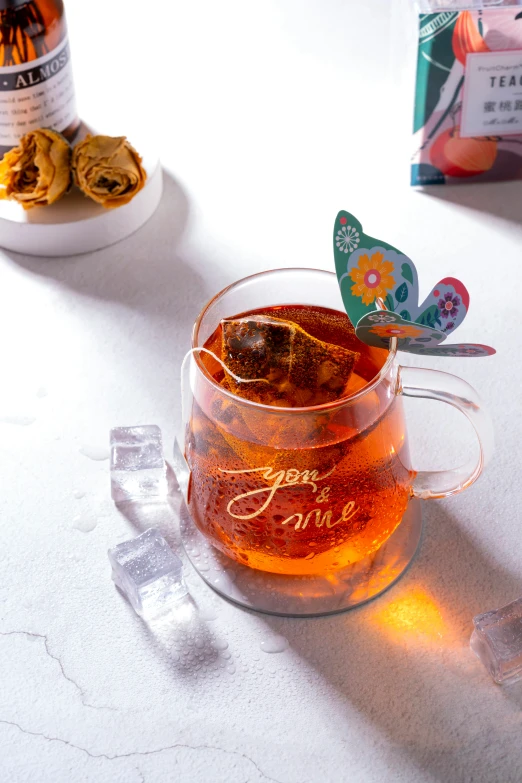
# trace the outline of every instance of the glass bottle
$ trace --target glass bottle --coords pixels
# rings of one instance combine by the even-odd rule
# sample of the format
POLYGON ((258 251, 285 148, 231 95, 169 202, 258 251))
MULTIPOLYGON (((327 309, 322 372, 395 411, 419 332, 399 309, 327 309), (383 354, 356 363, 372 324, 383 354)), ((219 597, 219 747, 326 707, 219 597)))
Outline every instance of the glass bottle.
POLYGON ((62 0, 0 0, 0 157, 18 143, 19 138, 29 131, 42 127, 52 128, 61 132, 71 141, 74 137, 80 124, 76 108, 66 24, 62 0))

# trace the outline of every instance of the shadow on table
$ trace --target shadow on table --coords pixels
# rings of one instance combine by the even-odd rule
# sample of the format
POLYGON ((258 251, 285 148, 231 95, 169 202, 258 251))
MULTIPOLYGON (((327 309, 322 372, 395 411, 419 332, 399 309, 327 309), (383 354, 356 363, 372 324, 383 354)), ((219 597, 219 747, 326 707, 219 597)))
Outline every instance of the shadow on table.
POLYGON ((521 780, 522 752, 518 739, 522 721, 522 682, 505 689, 494 684, 469 649, 472 616, 483 611, 501 606, 522 595, 522 578, 515 577, 488 558, 441 505, 425 504, 427 531, 419 557, 405 577, 385 595, 363 607, 335 617, 298 621, 272 617, 264 618, 268 626, 288 639, 291 648, 347 701, 347 715, 353 715, 353 707, 372 721, 387 738, 387 747, 408 755, 417 766, 442 783, 462 783, 475 780, 513 782, 521 780))
MULTIPOLYGON (((162 614, 149 620, 142 619, 141 628, 151 647, 168 668, 192 683, 198 679, 215 677, 216 672, 231 666, 230 655, 226 650, 227 646, 208 625, 208 605, 203 608, 188 594, 184 599, 170 607, 162 614)), ((167 474, 170 494, 167 501, 126 502, 118 505, 118 510, 130 524, 137 535, 152 527, 158 528, 173 550, 179 553, 182 547, 179 530, 179 508, 181 497, 172 468, 168 465, 167 474)))
POLYGON ((173 550, 178 551, 182 547, 179 526, 180 508, 182 500, 177 479, 171 466, 167 461, 166 465, 167 473, 168 495, 166 499, 156 501, 149 499, 142 501, 129 501, 116 504, 119 512, 131 525, 137 536, 152 527, 157 528, 173 550))
POLYGON ((35 275, 53 279, 63 286, 89 297, 114 302, 144 313, 147 317, 162 318, 182 326, 187 320, 187 328, 191 328, 195 315, 211 293, 206 290, 205 281, 198 271, 201 267, 200 261, 181 254, 180 245, 189 217, 189 201, 183 189, 170 173, 163 170, 164 189, 160 203, 155 213, 138 231, 117 243, 97 251, 70 257, 47 258, 24 255, 8 251, 3 252, 13 262, 35 275))
POLYGON ((436 198, 462 207, 491 215, 510 222, 522 224, 522 180, 503 182, 495 182, 480 184, 460 184, 444 186, 427 186, 418 192, 432 198, 436 198))

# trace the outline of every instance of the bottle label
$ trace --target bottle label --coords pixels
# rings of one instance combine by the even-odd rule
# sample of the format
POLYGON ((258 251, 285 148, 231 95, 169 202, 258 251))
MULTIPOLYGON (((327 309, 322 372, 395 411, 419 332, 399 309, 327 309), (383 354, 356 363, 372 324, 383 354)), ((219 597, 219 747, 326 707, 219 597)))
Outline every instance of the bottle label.
POLYGON ((69 46, 66 38, 53 50, 42 57, 20 65, 0 67, 0 146, 16 146, 21 136, 30 131, 42 127, 52 128, 59 131, 66 129, 77 118, 69 46))

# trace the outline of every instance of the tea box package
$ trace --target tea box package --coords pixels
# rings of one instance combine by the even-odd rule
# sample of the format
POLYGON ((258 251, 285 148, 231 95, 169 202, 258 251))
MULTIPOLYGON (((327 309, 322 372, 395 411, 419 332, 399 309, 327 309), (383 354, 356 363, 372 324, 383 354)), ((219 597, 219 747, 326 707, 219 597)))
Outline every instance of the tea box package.
POLYGON ((448 1, 422 0, 412 4, 413 16, 417 27, 413 124, 413 145, 411 163, 411 185, 422 185, 476 182, 522 178, 522 4, 513 0, 448 1))

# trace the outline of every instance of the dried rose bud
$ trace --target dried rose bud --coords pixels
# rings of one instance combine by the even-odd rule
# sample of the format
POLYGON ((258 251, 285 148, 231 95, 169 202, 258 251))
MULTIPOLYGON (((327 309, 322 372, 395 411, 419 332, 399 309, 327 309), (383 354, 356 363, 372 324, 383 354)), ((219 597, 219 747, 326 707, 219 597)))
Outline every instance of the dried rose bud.
POLYGON ((89 136, 74 146, 72 163, 75 182, 83 193, 106 208, 116 208, 129 202, 144 186, 147 175, 141 163, 141 158, 125 137, 114 137, 99 135, 89 136))
POLYGON ((25 209, 54 203, 69 190, 71 183, 71 149, 68 143, 60 133, 50 129, 43 128, 26 133, 20 140, 18 146, 8 151, 0 162, 0 198, 14 200, 21 204, 25 209))

